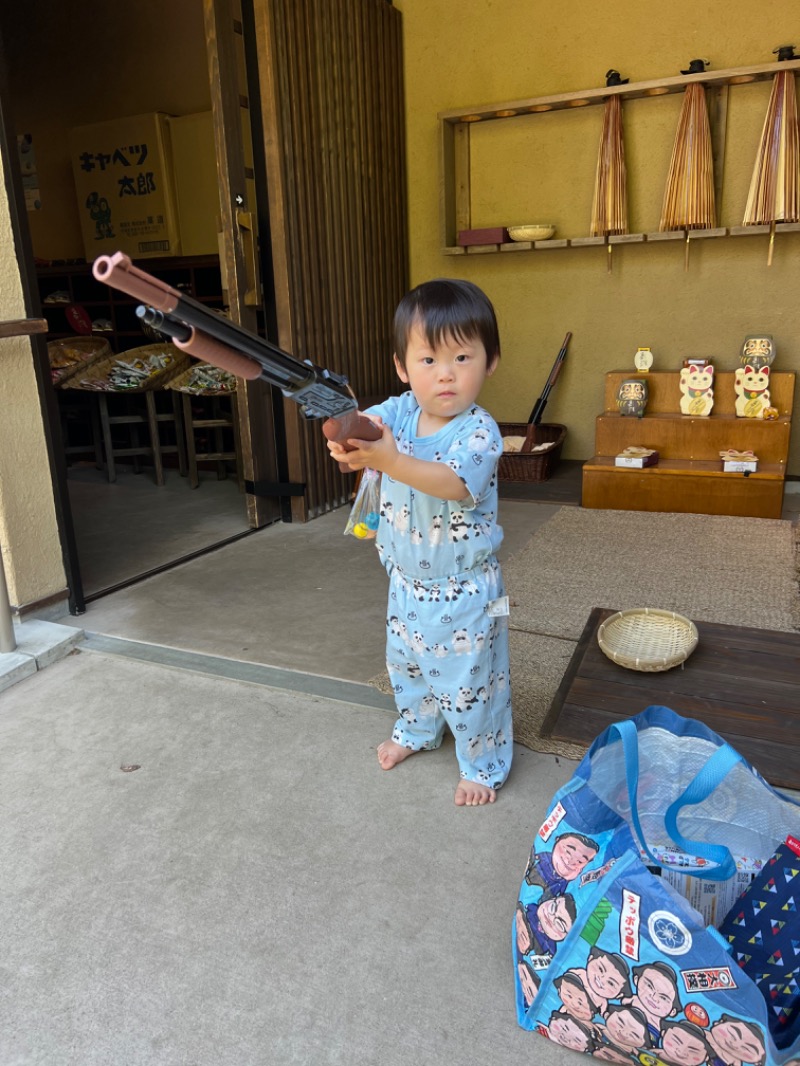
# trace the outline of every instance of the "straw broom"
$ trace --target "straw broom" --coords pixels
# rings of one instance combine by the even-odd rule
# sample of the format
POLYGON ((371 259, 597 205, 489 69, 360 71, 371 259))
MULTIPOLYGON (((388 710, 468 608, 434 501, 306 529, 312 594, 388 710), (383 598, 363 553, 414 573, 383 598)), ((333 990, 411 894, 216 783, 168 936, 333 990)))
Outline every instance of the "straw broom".
MULTIPOLYGON (((628 233, 627 204, 627 187, 622 125, 622 109, 620 96, 612 96, 606 100, 603 113, 603 121, 598 155, 590 232, 592 236, 605 236, 628 233)), ((611 271, 611 243, 607 240, 607 270, 611 271)))
POLYGON ((798 118, 794 71, 786 70, 775 75, 750 186, 743 222, 747 225, 770 223, 770 235, 767 265, 772 265, 776 221, 800 222, 800 144, 798 138, 798 118))
POLYGON ((666 183, 659 229, 663 231, 686 229, 685 268, 688 270, 689 230, 711 228, 715 222, 715 197, 712 148, 705 89, 700 82, 689 84, 685 92, 666 183))

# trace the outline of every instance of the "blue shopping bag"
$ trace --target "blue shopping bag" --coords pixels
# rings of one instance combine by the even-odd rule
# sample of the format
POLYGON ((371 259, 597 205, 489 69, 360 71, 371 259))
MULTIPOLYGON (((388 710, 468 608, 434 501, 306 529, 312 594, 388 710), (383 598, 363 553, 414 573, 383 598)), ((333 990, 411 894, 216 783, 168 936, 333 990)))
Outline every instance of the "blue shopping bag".
MULTIPOLYGON (((773 789, 735 749, 700 722, 683 718, 665 707, 650 707, 638 716, 613 725, 597 738, 569 781, 553 798, 531 849, 516 906, 512 935, 518 1024, 567 1047, 604 1061, 652 1066, 800 1066, 800 1034, 784 1022, 780 1034, 770 1013, 770 990, 739 964, 730 936, 718 928, 733 919, 787 837, 800 838, 800 805, 773 789)), ((787 911, 780 934, 800 944, 797 916, 787 911)), ((781 1009, 793 1019, 791 995, 783 981, 781 1009)))

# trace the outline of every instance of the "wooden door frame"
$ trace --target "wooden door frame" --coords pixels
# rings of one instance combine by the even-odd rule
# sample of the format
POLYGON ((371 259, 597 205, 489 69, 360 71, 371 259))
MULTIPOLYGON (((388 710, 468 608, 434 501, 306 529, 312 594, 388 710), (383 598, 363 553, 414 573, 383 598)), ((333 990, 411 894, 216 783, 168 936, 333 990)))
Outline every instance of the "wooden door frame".
MULTIPOLYGON (((252 202, 255 176, 252 158, 247 159, 242 124, 242 110, 246 109, 249 117, 250 103, 247 85, 240 84, 246 62, 243 55, 243 22, 241 6, 236 0, 203 0, 217 170, 220 194, 220 265, 232 320, 251 332, 258 334, 258 309, 265 301, 259 252, 257 203, 252 202)), ((254 529, 283 518, 281 498, 292 490, 280 473, 273 390, 264 382, 240 381, 237 393, 249 523, 254 529)), ((265 298, 271 304, 272 295, 270 291, 265 298)), ((269 310, 264 317, 270 321, 269 310)))

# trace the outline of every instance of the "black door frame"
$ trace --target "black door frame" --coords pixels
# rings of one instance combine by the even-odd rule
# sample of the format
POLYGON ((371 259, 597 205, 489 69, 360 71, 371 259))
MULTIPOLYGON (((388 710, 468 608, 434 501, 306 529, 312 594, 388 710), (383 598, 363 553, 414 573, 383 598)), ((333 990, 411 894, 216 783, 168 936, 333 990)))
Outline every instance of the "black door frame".
MULTIPOLYGON (((46 341, 43 335, 32 335, 31 342, 39 405, 47 448, 57 524, 67 585, 69 610, 72 615, 85 613, 86 604, 80 571, 73 519, 68 491, 66 465, 57 399, 52 386, 46 341)), ((0 144, 11 225, 15 243, 26 316, 33 319, 43 317, 35 270, 34 257, 19 165, 14 121, 10 108, 10 94, 6 73, 8 67, 2 34, 0 29, 0 144)))

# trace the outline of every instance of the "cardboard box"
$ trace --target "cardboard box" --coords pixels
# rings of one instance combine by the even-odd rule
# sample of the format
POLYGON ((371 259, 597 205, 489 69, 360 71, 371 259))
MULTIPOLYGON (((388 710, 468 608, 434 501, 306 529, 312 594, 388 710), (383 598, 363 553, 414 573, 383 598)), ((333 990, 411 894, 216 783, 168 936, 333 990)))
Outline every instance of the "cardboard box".
POLYGON ((758 459, 748 461, 738 460, 723 460, 723 472, 757 472, 758 466, 758 459))
POLYGON ((615 466, 619 467, 642 468, 658 465, 659 455, 658 451, 654 451, 649 454, 644 456, 633 456, 621 454, 615 457, 615 466))
POLYGON ((216 157, 212 111, 169 118, 173 168, 177 202, 181 250, 183 256, 217 255, 218 251, 218 232, 220 225, 219 185, 217 176, 216 157))
POLYGON ((70 147, 86 260, 120 250, 135 258, 181 255, 167 116, 161 113, 148 113, 76 128, 70 133, 70 147))

